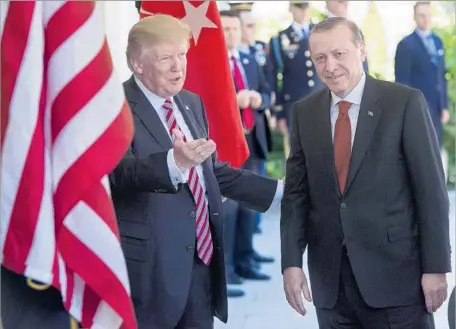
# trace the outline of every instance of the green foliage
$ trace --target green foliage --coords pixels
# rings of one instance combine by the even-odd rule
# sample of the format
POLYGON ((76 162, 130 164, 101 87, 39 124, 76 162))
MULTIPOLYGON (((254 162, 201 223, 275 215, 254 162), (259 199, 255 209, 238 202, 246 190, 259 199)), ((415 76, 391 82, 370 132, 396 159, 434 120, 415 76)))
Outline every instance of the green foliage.
POLYGON ((366 39, 367 55, 369 67, 369 74, 379 79, 386 79, 387 77, 384 73, 388 71, 387 51, 385 34, 382 21, 377 8, 376 1, 369 1, 369 7, 368 12, 362 24, 362 29, 366 39))
POLYGON ((444 126, 444 135, 443 140, 444 146, 449 155, 449 183, 451 187, 455 187, 456 182, 456 106, 456 27, 454 23, 447 27, 439 27, 434 30, 442 39, 445 49, 445 58, 447 69, 446 78, 448 82, 449 110, 450 111, 451 119, 449 123, 444 126))
POLYGON ((267 169, 268 176, 273 178, 280 179, 284 177, 285 173, 285 166, 283 137, 277 128, 271 132, 272 134, 272 142, 273 148, 268 157, 268 160, 266 165, 267 169))

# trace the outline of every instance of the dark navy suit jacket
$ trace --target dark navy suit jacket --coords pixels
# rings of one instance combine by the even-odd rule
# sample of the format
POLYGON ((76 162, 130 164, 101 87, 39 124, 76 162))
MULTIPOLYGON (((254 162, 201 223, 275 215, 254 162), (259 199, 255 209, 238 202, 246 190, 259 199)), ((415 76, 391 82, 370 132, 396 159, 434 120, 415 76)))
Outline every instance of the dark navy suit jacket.
POLYGON ((400 41, 397 47, 395 61, 395 81, 419 90, 423 93, 426 100, 437 136, 440 144, 442 140, 442 124, 441 120, 442 110, 448 108, 447 83, 445 77, 446 70, 445 65, 443 44, 440 38, 434 34, 432 35, 437 51, 437 59, 436 63, 433 62, 432 57, 418 34, 414 32, 400 41))

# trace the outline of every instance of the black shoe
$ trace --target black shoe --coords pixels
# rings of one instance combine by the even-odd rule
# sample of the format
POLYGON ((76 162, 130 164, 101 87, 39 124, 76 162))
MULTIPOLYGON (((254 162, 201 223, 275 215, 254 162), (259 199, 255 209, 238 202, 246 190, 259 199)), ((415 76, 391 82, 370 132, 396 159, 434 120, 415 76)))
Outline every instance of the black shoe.
POLYGON ((264 281, 270 280, 271 278, 270 276, 260 272, 258 270, 251 268, 238 268, 236 272, 243 278, 251 280, 264 281))
POLYGON ((262 263, 272 263, 276 260, 272 257, 263 256, 259 254, 255 251, 252 256, 252 259, 257 262, 262 263))
POLYGON ((236 272, 232 272, 228 274, 227 274, 226 278, 227 284, 238 285, 242 284, 244 281, 236 272))
POLYGON ((245 295, 245 293, 244 291, 239 289, 235 289, 227 288, 227 296, 230 297, 241 297, 245 295))

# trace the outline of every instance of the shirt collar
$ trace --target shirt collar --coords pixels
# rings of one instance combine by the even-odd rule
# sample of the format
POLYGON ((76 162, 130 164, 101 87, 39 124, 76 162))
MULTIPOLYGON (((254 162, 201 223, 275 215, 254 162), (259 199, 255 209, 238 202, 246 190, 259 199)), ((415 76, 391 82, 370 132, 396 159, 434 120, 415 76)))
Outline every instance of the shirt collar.
POLYGON ((420 30, 417 28, 416 27, 415 31, 418 35, 419 36, 422 38, 426 38, 430 36, 431 34, 432 36, 432 31, 424 31, 420 30))
MULTIPOLYGON (((140 80, 140 79, 135 76, 134 77, 135 81, 140 89, 155 109, 158 110, 162 107, 166 100, 166 99, 155 94, 148 89, 140 80)), ((173 101, 173 97, 169 97, 172 101, 173 101)))
POLYGON ((296 33, 302 34, 302 30, 304 29, 308 34, 309 30, 309 23, 299 24, 297 22, 293 21, 292 24, 292 26, 296 33))
POLYGON ((236 58, 236 60, 239 60, 240 58, 240 54, 238 49, 236 48, 228 52, 228 56, 230 60, 232 56, 236 58))
POLYGON ((331 91, 332 99, 331 106, 335 106, 338 102, 343 100, 352 103, 350 104, 360 105, 365 85, 366 80, 366 76, 364 72, 363 72, 360 80, 353 90, 344 98, 343 99, 339 97, 332 92, 331 91))

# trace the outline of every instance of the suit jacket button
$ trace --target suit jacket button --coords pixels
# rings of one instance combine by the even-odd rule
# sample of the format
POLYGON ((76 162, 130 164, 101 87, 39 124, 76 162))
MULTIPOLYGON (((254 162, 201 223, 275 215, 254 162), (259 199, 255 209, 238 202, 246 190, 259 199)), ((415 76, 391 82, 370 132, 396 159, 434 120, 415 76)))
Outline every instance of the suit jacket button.
POLYGON ((190 219, 191 218, 195 218, 196 216, 196 212, 192 210, 192 211, 189 212, 190 219))
POLYGON ((195 247, 190 245, 188 246, 187 246, 186 250, 189 252, 193 252, 195 248, 193 248, 195 247))
POLYGON ((342 209, 345 209, 347 207, 346 203, 341 203, 341 205, 340 205, 342 209))

